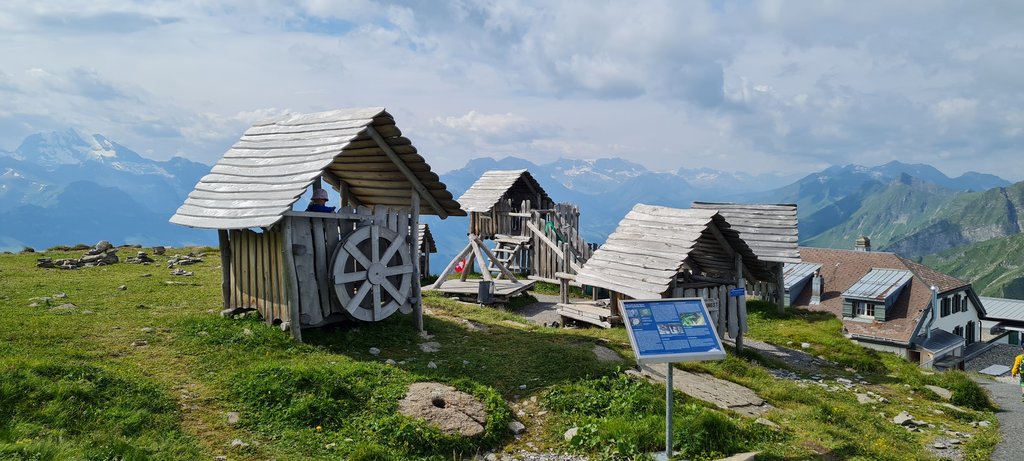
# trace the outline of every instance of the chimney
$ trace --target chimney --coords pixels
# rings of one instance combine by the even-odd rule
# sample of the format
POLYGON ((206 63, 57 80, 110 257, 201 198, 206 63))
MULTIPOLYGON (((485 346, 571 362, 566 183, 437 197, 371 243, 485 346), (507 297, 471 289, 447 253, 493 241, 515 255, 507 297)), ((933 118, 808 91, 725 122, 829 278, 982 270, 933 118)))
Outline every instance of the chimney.
POLYGON ((812 289, 810 302, 808 303, 811 305, 819 305, 821 300, 822 282, 822 278, 819 271, 815 272, 812 279, 811 283, 812 283, 811 289, 812 289))
POLYGON ((931 299, 931 314, 927 323, 925 327, 926 331, 926 338, 930 339, 931 335, 932 327, 939 313, 938 288, 935 286, 931 286, 930 288, 932 296, 931 299))
POLYGON ((870 240, 867 236, 863 236, 863 235, 856 240, 855 249, 857 251, 871 252, 871 245, 870 240))

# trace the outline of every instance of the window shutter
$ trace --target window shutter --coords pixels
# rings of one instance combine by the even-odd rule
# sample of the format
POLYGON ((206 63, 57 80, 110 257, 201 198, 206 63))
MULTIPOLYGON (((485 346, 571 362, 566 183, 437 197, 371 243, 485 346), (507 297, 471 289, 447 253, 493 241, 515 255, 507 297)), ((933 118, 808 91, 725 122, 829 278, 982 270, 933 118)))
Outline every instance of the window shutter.
POLYGON ((844 299, 843 306, 843 317, 854 317, 854 309, 853 302, 848 299, 844 299))
POLYGON ((876 320, 881 321, 886 321, 886 304, 882 303, 883 304, 876 304, 874 310, 874 315, 876 320))

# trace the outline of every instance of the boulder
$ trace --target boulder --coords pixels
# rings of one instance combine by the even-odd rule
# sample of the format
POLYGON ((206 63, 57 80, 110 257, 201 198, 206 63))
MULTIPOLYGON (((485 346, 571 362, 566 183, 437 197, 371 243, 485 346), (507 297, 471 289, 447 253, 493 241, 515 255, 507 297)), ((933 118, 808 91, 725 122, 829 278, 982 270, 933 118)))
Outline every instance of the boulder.
POLYGON ((399 412, 404 415, 423 420, 447 434, 474 437, 484 433, 487 415, 484 405, 472 396, 440 383, 426 382, 411 384, 405 396, 399 403, 399 412))
POLYGON ((901 413, 896 416, 892 419, 893 423, 903 426, 908 426, 913 425, 913 416, 906 411, 902 411, 901 413))

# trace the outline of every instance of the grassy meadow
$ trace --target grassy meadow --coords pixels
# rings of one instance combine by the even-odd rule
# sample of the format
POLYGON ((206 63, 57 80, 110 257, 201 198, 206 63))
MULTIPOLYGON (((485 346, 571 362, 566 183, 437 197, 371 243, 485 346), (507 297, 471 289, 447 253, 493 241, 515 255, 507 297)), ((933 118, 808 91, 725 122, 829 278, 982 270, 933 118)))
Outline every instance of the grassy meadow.
MULTIPOLYGON (((490 452, 547 451, 580 453, 595 459, 635 459, 664 448, 664 388, 620 373, 633 364, 624 329, 553 329, 527 323, 511 305, 508 312, 427 295, 425 329, 441 347, 439 352, 423 352, 411 317, 398 314, 380 323, 350 323, 304 333, 305 344, 292 343, 287 334, 251 316, 221 319, 219 255, 212 249, 176 249, 167 253, 206 252, 205 262, 186 267, 194 276, 172 276, 163 255, 152 265, 119 264, 68 271, 35 268, 36 257, 80 257, 81 250, 0 255, 0 460, 141 459, 319 460, 453 460, 490 452), (409 383, 441 381, 477 397, 489 411, 484 435, 473 439, 445 435, 422 422, 399 415, 396 408, 409 383), (599 362, 591 350, 597 343, 612 348, 628 359, 620 364, 599 362), (522 437, 512 437, 506 425, 515 418, 529 428, 522 437), (562 434, 577 427, 576 435, 568 440, 562 434)), ((757 302, 750 304, 751 337, 779 344, 809 342, 813 351, 838 365, 819 374, 824 383, 859 375, 870 384, 857 386, 886 397, 888 402, 861 406, 851 393, 773 377, 769 370, 786 366, 748 352, 722 361, 680 365, 684 369, 707 372, 753 389, 777 408, 764 417, 780 426, 776 429, 675 393, 675 446, 687 459, 708 459, 758 449, 766 460, 841 459, 933 459, 925 447, 948 429, 972 434, 963 444, 965 459, 987 459, 999 435, 989 402, 964 374, 929 375, 889 355, 865 351, 842 338, 835 318, 803 312, 776 313, 757 302), (904 409, 933 426, 915 434, 891 423, 891 418, 904 409), (955 411, 925 387, 930 383, 954 390, 955 411), (970 427, 970 422, 991 421, 988 428, 970 427)), ((122 249, 122 260, 136 250, 122 249)))

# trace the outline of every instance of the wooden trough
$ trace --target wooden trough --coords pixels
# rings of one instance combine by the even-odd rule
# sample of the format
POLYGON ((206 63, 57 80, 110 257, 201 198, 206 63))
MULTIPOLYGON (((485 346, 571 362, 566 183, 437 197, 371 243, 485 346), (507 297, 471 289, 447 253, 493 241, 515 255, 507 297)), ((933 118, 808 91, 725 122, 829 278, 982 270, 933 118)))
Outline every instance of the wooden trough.
POLYGON ((742 347, 742 333, 746 331, 745 296, 729 296, 729 290, 745 286, 747 280, 767 280, 773 275, 721 214, 714 210, 681 209, 637 204, 620 222, 617 228, 575 275, 563 273, 557 274, 562 281, 561 298, 557 308, 561 316, 608 328, 621 322, 618 303, 622 299, 655 299, 681 297, 703 297, 707 301, 720 335, 727 333, 742 347), (610 297, 604 300, 573 302, 568 298, 568 282, 571 278, 583 285, 608 290, 610 297))
POLYGON ((555 274, 559 272, 575 273, 594 251, 579 235, 579 209, 572 204, 555 204, 527 170, 493 170, 485 172, 458 201, 469 214, 470 220, 467 246, 453 258, 430 289, 462 297, 475 297, 479 292, 480 281, 467 278, 475 267, 481 274, 482 280, 493 283, 494 297, 498 302, 526 291, 537 279, 557 283, 555 274), (465 265, 458 280, 447 279, 461 261, 465 265), (526 275, 530 280, 521 280, 515 274, 526 275), (493 242, 493 249, 486 244, 487 239, 493 242))
POLYGON ((408 139, 403 137, 392 116, 380 107, 287 116, 252 126, 199 183, 170 221, 183 226, 218 229, 223 271, 222 287, 224 310, 257 309, 267 323, 280 325, 301 341, 301 329, 343 320, 381 321, 397 311, 417 313, 417 324, 422 329, 422 313, 419 289, 419 215, 461 216, 465 214, 408 139), (310 186, 320 186, 324 181, 340 194, 341 206, 336 213, 292 212, 292 206, 310 186))

